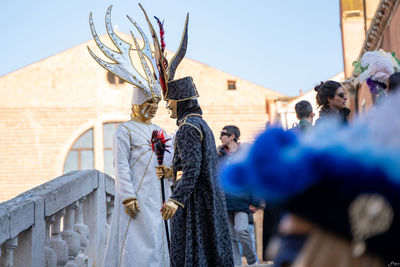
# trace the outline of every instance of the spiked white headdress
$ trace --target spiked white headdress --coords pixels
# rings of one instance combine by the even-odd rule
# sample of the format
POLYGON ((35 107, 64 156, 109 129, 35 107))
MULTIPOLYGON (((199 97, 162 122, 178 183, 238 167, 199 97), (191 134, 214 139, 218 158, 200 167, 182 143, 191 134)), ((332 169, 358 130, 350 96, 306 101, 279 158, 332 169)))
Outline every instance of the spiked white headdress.
POLYGON ((92 34, 97 45, 106 56, 113 61, 113 63, 109 63, 96 56, 88 46, 89 52, 100 65, 117 76, 135 86, 132 99, 132 104, 141 104, 147 100, 153 98, 157 98, 161 99, 161 87, 158 79, 159 75, 157 68, 156 59, 153 57, 149 42, 147 37, 137 23, 131 18, 127 16, 139 32, 144 42, 144 47, 141 48, 132 32, 131 32, 134 42, 135 48, 132 48, 132 44, 126 42, 119 37, 114 31, 111 22, 111 13, 112 5, 107 9, 106 16, 106 27, 108 35, 118 50, 118 52, 108 47, 101 42, 96 32, 93 22, 91 13, 89 18, 89 22, 92 34), (134 65, 130 55, 130 50, 136 51, 139 57, 145 76, 138 72, 134 65), (149 66, 145 58, 147 58, 151 66, 149 66))
POLYGON ((88 48, 89 52, 100 65, 122 79, 135 86, 132 99, 132 104, 141 104, 147 100, 153 98, 157 98, 161 99, 161 94, 167 100, 173 100, 177 97, 182 100, 182 95, 186 97, 191 98, 198 96, 197 92, 190 76, 179 80, 174 80, 175 72, 179 64, 184 57, 186 52, 188 36, 187 31, 188 19, 189 15, 187 14, 184 30, 180 46, 169 66, 167 61, 163 54, 165 46, 163 39, 164 32, 162 23, 157 19, 160 28, 161 40, 161 46, 158 40, 157 35, 143 7, 139 4, 145 16, 150 31, 152 36, 154 47, 154 57, 148 39, 137 23, 131 18, 127 16, 139 32, 145 45, 141 49, 135 37, 131 31, 134 42, 135 48, 132 48, 132 44, 126 42, 116 35, 111 24, 111 14, 112 4, 108 9, 106 13, 106 27, 108 35, 118 50, 116 51, 104 45, 100 40, 96 32, 93 22, 91 13, 89 19, 91 31, 97 45, 100 49, 114 63, 109 63, 99 58, 88 48), (134 65, 130 54, 130 50, 136 51, 139 57, 145 76, 138 72, 134 65), (146 58, 150 63, 150 68, 147 63, 146 58), (168 86, 175 90, 168 90, 168 86), (178 93, 189 91, 186 94, 178 93))

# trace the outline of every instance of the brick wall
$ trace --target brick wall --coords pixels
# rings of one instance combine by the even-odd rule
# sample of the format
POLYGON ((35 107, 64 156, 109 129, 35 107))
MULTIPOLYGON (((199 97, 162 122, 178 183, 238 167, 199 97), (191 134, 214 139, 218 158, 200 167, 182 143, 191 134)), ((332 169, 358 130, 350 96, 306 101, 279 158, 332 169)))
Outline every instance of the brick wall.
MULTIPOLYGON (((94 131, 95 154, 95 167, 102 171, 102 122, 124 121, 129 119, 132 87, 126 83, 120 86, 115 86, 107 83, 106 72, 91 58, 85 46, 95 47, 94 41, 90 41, 25 67, 0 78, 0 169, 0 201, 5 200, 62 174, 64 162, 70 147, 83 132, 93 127, 94 131)), ((249 142, 264 126, 268 119, 266 112, 266 99, 272 100, 283 95, 195 61, 184 59, 175 76, 177 78, 189 75, 193 77, 200 95, 199 101, 203 109, 205 118, 218 138, 219 132, 224 125, 235 124, 242 130, 242 141, 249 142), (227 91, 227 80, 236 80, 237 91, 227 91)), ((165 108, 165 102, 161 102, 157 116, 154 122, 172 133, 176 128, 175 121, 170 119, 165 108)), ((216 139, 218 145, 220 140, 216 139)), ((98 50, 94 49, 98 55, 98 50)))

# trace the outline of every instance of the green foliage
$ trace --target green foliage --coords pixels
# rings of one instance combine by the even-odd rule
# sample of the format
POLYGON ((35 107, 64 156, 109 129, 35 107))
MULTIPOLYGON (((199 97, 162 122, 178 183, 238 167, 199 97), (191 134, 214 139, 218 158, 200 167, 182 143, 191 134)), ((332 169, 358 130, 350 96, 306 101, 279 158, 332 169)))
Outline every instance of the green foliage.
POLYGON ((364 67, 366 68, 362 67, 361 62, 361 60, 357 60, 359 61, 354 61, 353 64, 354 68, 354 72, 357 76, 358 75, 365 71, 368 67, 369 66, 364 67))

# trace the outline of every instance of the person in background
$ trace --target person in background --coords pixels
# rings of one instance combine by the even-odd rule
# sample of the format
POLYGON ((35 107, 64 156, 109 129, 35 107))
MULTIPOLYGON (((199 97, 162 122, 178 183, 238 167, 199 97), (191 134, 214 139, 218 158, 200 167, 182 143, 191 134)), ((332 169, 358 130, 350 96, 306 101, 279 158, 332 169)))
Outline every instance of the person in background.
POLYGON ((383 100, 391 90, 395 88, 393 87, 389 90, 389 77, 395 73, 400 71, 399 61, 396 57, 394 53, 387 52, 382 49, 372 51, 366 51, 358 61, 353 62, 355 78, 354 83, 359 84, 365 82, 368 86, 370 90, 371 95, 373 104, 377 104, 383 100))
MULTIPOLYGON (((295 259, 306 239, 309 231, 308 225, 295 216, 288 214, 284 214, 279 209, 268 207, 264 209, 263 242, 264 253, 263 257, 266 262, 274 259, 275 266, 289 266, 295 259), (291 225, 291 231, 287 231, 287 226, 291 225), (271 241, 271 247, 267 250, 268 246, 271 241), (280 220, 283 227, 278 225, 280 220)), ((308 132, 312 127, 314 115, 312 105, 307 100, 303 100, 296 103, 295 107, 296 115, 299 120, 299 123, 289 130, 297 134, 303 134, 308 132)))
POLYGON ((317 92, 316 98, 317 104, 321 107, 318 120, 315 122, 317 126, 320 122, 320 121, 332 116, 339 118, 342 123, 348 125, 348 118, 350 111, 346 106, 347 97, 342 86, 339 82, 329 80, 325 82, 322 82, 317 86, 313 89, 317 92))
POLYGON ((400 118, 392 115, 400 113, 400 91, 390 97, 384 98, 382 103, 363 116, 355 119, 354 123, 348 127, 336 124, 317 127, 307 142, 299 142, 301 137, 290 132, 275 128, 265 132, 257 139, 245 160, 231 165, 223 171, 221 180, 226 191, 236 191, 242 188, 253 190, 259 196, 282 208, 292 216, 291 220, 281 221, 280 229, 291 234, 295 225, 298 229, 298 222, 302 221, 309 231, 309 236, 293 262, 294 267, 332 267, 336 266, 351 267, 392 266, 400 262, 399 248, 395 244, 400 243, 400 182, 398 178, 400 174, 400 118), (245 180, 241 179, 243 171, 248 173, 249 178, 245 180), (382 124, 382 120, 389 122, 382 124))
MULTIPOLYGON (((257 258, 254 247, 254 237, 252 238, 249 228, 250 207, 252 208, 252 212, 255 212, 258 203, 253 200, 249 192, 244 191, 236 194, 229 194, 225 193, 226 204, 227 206, 229 227, 231 233, 234 261, 235 265, 242 265, 241 255, 239 245, 239 241, 242 248, 242 253, 249 265, 256 264, 257 262, 257 258)), ((233 155, 240 152, 244 147, 239 144, 240 131, 238 127, 233 125, 228 125, 222 128, 220 139, 222 145, 218 147, 218 152, 220 159, 220 165, 225 166, 229 165, 233 159, 233 155)))
POLYGON ((297 103, 296 102, 295 108, 296 116, 299 120, 299 122, 296 126, 291 129, 294 131, 300 133, 304 133, 309 131, 312 127, 314 115, 312 107, 310 103, 311 102, 305 101, 307 100, 303 100, 297 103))
POLYGON ((238 141, 240 136, 240 131, 238 127, 233 125, 228 125, 224 127, 223 126, 222 132, 221 130, 220 137, 221 144, 217 149, 219 157, 223 158, 228 155, 235 153, 238 149, 239 145, 238 141))
POLYGON ((249 223, 249 227, 248 227, 251 239, 252 239, 253 250, 256 256, 256 263, 259 264, 259 261, 257 255, 256 244, 254 219, 254 215, 257 211, 259 209, 264 207, 258 207, 251 205, 249 207, 249 217, 248 215, 249 223))
POLYGON ((397 72, 389 76, 388 87, 387 89, 388 93, 392 93, 399 90, 400 84, 400 72, 397 72))

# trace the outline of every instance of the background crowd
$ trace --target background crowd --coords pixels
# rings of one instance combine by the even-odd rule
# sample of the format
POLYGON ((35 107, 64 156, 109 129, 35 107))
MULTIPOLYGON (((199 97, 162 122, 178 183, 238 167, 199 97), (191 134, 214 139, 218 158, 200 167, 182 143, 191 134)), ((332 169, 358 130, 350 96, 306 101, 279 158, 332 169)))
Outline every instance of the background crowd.
MULTIPOLYGON (((269 126, 243 154, 237 157, 229 155, 239 154, 238 150, 242 145, 237 145, 238 129, 233 126, 227 126, 222 130, 220 139, 222 144, 218 149, 219 154, 227 159, 221 177, 226 196, 228 213, 235 215, 245 210, 251 212, 253 205, 264 208, 263 243, 263 261, 273 261, 275 266, 393 266, 400 263, 400 251, 398 247, 400 224, 398 217, 400 213, 400 139, 398 135, 400 128, 400 94, 398 89, 400 85, 400 74, 387 65, 398 63, 393 60, 384 67, 382 52, 368 52, 361 60, 363 69, 358 82, 367 82, 375 105, 362 117, 349 113, 347 92, 341 83, 329 80, 321 83, 315 87, 319 116, 318 120, 314 122, 314 112, 311 104, 307 101, 299 101, 295 106, 298 123, 288 130, 283 130, 279 125, 269 126), (232 195, 246 200, 247 207, 237 210, 230 208, 232 195), (257 204, 251 203, 252 199, 258 199, 257 204)), ((237 225, 243 224, 234 215, 229 222, 233 226, 232 239, 234 248, 238 240, 245 245, 247 233, 240 235, 237 225)), ((249 264, 253 263, 252 254, 243 249, 243 255, 249 264)))

